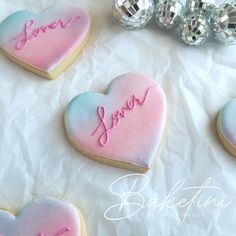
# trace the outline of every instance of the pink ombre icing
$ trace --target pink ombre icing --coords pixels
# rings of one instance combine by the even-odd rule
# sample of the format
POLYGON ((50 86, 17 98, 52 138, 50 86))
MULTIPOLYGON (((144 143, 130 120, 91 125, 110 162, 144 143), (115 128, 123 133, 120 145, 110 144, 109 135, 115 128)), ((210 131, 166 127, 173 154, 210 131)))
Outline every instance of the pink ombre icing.
POLYGON ((108 90, 107 94, 89 93, 82 94, 73 99, 67 108, 65 115, 65 124, 68 137, 76 148, 86 155, 99 161, 106 162, 104 159, 110 164, 125 163, 146 169, 150 168, 160 142, 165 123, 166 115, 166 102, 164 92, 154 80, 142 75, 133 73, 129 73, 118 77, 111 84, 108 90))
POLYGON ((126 118, 126 115, 127 111, 132 111, 137 105, 141 106, 144 105, 145 102, 150 88, 148 88, 145 93, 144 98, 141 100, 135 97, 137 96, 133 95, 131 99, 126 101, 124 106, 122 107, 120 111, 118 110, 114 113, 111 116, 111 125, 108 127, 105 121, 106 110, 103 106, 99 106, 97 110, 98 116, 100 120, 100 123, 96 129, 93 133, 94 136, 98 131, 101 127, 103 130, 103 131, 99 138, 99 143, 101 146, 105 146, 109 141, 109 132, 117 126, 122 118, 126 118))
MULTIPOLYGON (((70 231, 70 229, 65 227, 56 232, 53 236, 62 236, 66 234, 66 233, 70 231)), ((37 236, 47 236, 43 233, 41 233, 37 236)))
POLYGON ((55 69, 77 49, 84 43, 90 29, 91 23, 90 17, 86 11, 76 5, 66 4, 58 4, 51 7, 40 14, 37 14, 26 10, 15 12, 3 21, 0 25, 0 48, 10 56, 18 61, 37 69, 41 71, 50 72, 55 69))
POLYGON ((45 198, 40 200, 34 201, 28 205, 16 216, 4 210, 0 210, 0 236, 87 236, 82 234, 82 227, 79 214, 77 209, 68 203, 52 198, 45 198))

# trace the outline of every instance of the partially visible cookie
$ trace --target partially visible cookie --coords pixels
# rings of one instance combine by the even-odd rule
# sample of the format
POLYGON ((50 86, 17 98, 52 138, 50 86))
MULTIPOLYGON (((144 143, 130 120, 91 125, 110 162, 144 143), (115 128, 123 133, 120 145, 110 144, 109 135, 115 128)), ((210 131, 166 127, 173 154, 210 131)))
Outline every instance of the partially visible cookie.
POLYGON ((42 199, 33 201, 23 209, 16 215, 4 210, 0 210, 0 235, 3 236, 87 236, 85 222, 82 215, 79 210, 69 203, 59 200, 52 198, 44 198, 42 199))
POLYGON ((221 111, 218 116, 217 123, 217 129, 219 137, 222 142, 224 146, 232 155, 236 156, 236 99, 233 99, 231 102, 227 103, 223 109, 221 111))
POLYGON ((15 62, 26 69, 49 79, 54 79, 68 67, 77 57, 87 42, 89 36, 91 21, 89 14, 84 10, 76 5, 66 4, 56 4, 39 14, 37 14, 27 10, 18 11, 7 17, 0 25, 0 49, 15 62))

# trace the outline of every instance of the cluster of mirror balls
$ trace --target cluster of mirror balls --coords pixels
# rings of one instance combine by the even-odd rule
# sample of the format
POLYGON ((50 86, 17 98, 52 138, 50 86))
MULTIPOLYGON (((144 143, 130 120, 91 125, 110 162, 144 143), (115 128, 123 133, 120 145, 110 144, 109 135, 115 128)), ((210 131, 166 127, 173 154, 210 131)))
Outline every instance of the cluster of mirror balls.
POLYGON ((176 29, 181 40, 185 43, 192 46, 200 46, 206 41, 211 34, 214 34, 215 39, 220 43, 228 45, 231 44, 236 44, 236 1, 232 2, 225 2, 217 7, 214 2, 214 0, 187 0, 186 6, 183 5, 180 0, 159 0, 155 5, 153 0, 113 0, 113 14, 115 19, 124 27, 132 30, 144 28, 154 15, 159 28, 167 30, 172 30, 176 29))

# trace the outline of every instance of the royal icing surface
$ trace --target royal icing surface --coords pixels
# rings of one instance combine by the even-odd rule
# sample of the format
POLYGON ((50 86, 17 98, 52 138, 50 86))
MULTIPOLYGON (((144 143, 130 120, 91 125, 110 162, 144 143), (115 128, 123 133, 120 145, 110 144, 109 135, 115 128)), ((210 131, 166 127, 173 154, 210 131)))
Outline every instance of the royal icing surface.
POLYGON ((225 138, 229 141, 232 146, 236 149, 236 99, 233 100, 227 104, 226 105, 220 113, 219 118, 220 128, 221 132, 225 138))
POLYGON ((120 76, 111 83, 107 94, 89 93, 82 94, 73 99, 67 108, 65 115, 65 124, 68 135, 70 139, 80 150, 89 155, 93 155, 120 162, 125 162, 146 168, 150 167, 158 147, 164 127, 166 116, 166 102, 164 92, 154 80, 139 74, 131 73, 120 76))
POLYGON ((82 44, 90 29, 91 21, 89 15, 82 9, 77 6, 66 4, 61 5, 56 5, 39 14, 24 10, 23 11, 19 11, 11 15, 0 24, 0 47, 10 55, 16 59, 36 68, 43 71, 49 72, 56 68, 66 57, 82 44))
POLYGON ((82 236, 81 232, 81 228, 80 217, 76 208, 69 204, 62 201, 51 198, 45 198, 40 200, 34 201, 28 205, 16 216, 8 212, 9 211, 0 210, 0 236, 82 236))

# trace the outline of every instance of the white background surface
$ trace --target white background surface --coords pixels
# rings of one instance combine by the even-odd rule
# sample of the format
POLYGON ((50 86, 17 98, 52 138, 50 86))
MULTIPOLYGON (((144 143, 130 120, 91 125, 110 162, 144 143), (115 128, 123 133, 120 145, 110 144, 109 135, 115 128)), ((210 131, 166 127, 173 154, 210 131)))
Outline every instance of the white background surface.
MULTIPOLYGON (((126 31, 112 21, 111 0, 72 0, 87 9, 93 18, 93 26, 92 35, 88 45, 76 62, 55 81, 48 81, 24 70, 12 62, 1 53, 0 58, 0 207, 18 210, 34 198, 46 195, 60 197, 70 201, 81 208, 87 222, 89 236, 190 236, 234 236, 236 231, 236 203, 235 199, 236 189, 236 160, 225 151, 218 140, 215 129, 215 120, 218 112, 224 104, 236 96, 236 46, 221 46, 212 41, 197 49, 185 46, 174 36, 156 29, 155 24, 150 24, 146 29, 134 32, 126 31), (66 106, 75 95, 87 91, 103 91, 114 77, 129 71, 135 71, 150 75, 161 84, 167 95, 168 107, 168 114, 164 137, 152 169, 147 174, 150 182, 142 193, 146 201, 152 198, 157 198, 162 201, 181 178, 186 180, 185 187, 201 185, 208 177, 212 178, 211 184, 222 190, 205 190, 201 197, 206 198, 212 194, 218 199, 225 198, 233 203, 225 208, 211 206, 203 207, 192 206, 184 221, 183 218, 186 208, 175 207, 170 209, 150 208, 146 207, 133 217, 120 221, 109 221, 103 216, 106 209, 118 202, 119 198, 109 191, 110 184, 119 177, 133 172, 103 165, 90 160, 80 154, 71 146, 66 137, 63 122, 63 114, 66 106)), ((56 1, 12 0, 0 0, 0 21, 17 10, 25 8, 40 11, 54 3, 56 1)), ((133 181, 127 180, 115 188, 118 193, 126 192, 131 188, 133 181)), ((191 198, 196 190, 178 192, 178 199, 191 198)), ((123 213, 128 214, 129 207, 124 207, 123 213)))

